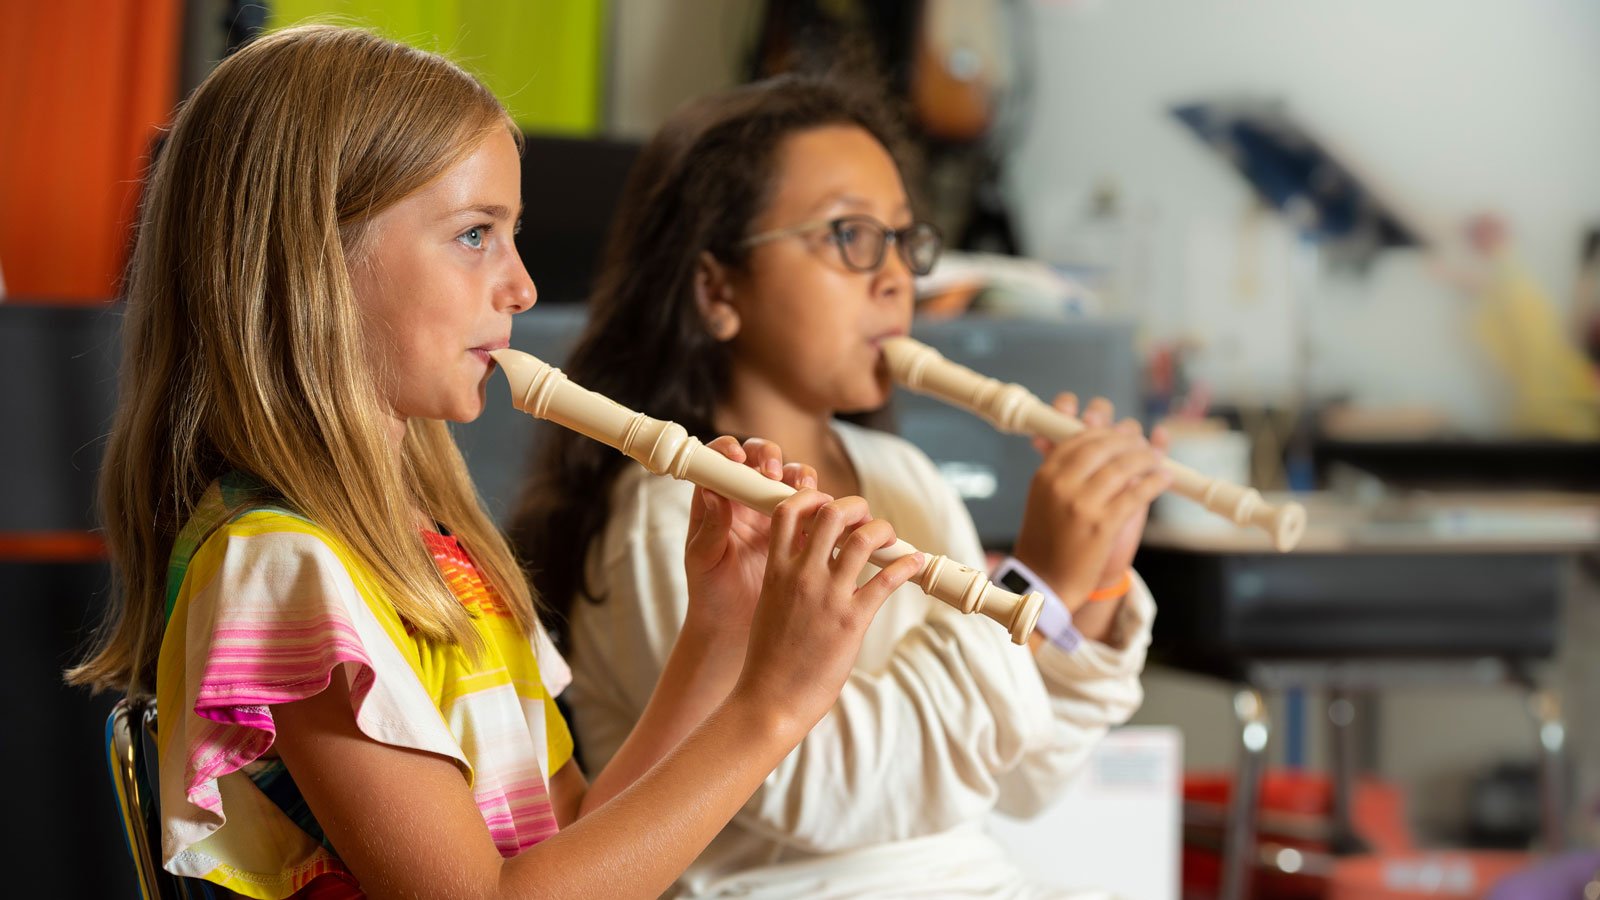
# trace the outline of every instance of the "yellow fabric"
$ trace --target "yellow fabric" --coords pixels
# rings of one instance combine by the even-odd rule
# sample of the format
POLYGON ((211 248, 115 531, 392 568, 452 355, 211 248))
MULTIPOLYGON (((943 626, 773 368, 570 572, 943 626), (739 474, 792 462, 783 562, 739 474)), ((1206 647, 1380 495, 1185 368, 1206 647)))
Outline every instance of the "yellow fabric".
POLYGON ((351 682, 352 697, 360 696, 357 726, 371 739, 452 759, 461 767, 502 854, 510 857, 555 831, 556 823, 546 803, 546 779, 572 758, 572 737, 553 700, 570 676, 542 629, 530 639, 507 613, 468 604, 484 649, 475 661, 457 644, 440 644, 410 633, 369 572, 337 539, 305 519, 273 510, 255 510, 216 527, 188 559, 158 659, 157 703, 163 711, 160 737, 163 864, 175 874, 206 879, 250 898, 285 898, 323 874, 344 874, 343 864, 273 803, 248 777, 271 742, 259 721, 268 707, 319 691, 318 682, 358 657, 371 677, 351 682))
POLYGON ((1592 366, 1567 336, 1555 311, 1524 266, 1508 255, 1496 261, 1495 268, 1481 296, 1475 323, 1479 339, 1510 380, 1514 391, 1513 428, 1522 433, 1571 439, 1600 439, 1600 383, 1592 366))

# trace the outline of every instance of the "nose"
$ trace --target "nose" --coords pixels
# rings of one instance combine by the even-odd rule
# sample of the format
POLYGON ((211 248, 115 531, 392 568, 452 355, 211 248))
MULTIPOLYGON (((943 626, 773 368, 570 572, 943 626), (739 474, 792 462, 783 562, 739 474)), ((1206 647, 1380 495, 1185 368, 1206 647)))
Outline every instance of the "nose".
POLYGON ((914 293, 914 278, 896 243, 885 246, 885 255, 883 264, 873 276, 871 288, 873 299, 879 302, 910 306, 914 293))
POLYGON ((531 308, 537 302, 537 290, 519 254, 513 247, 508 255, 508 264, 504 279, 496 293, 496 306, 513 315, 531 308))

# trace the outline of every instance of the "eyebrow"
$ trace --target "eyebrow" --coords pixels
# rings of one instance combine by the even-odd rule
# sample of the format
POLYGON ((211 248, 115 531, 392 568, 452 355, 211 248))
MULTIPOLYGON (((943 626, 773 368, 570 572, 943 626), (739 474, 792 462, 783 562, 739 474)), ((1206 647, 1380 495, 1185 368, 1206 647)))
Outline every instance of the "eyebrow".
POLYGON ((507 220, 521 217, 523 210, 523 206, 519 205, 514 216, 507 206, 496 204, 474 204, 453 210, 448 216, 452 218, 469 214, 478 214, 496 220, 507 220))
MULTIPOLYGON (((872 205, 869 201, 857 195, 846 192, 837 192, 827 196, 821 201, 813 206, 810 211, 815 214, 834 206, 843 206, 859 210, 864 210, 872 205)), ((908 203, 903 203, 893 211, 893 217, 898 217, 903 214, 909 214, 911 210, 908 203)))

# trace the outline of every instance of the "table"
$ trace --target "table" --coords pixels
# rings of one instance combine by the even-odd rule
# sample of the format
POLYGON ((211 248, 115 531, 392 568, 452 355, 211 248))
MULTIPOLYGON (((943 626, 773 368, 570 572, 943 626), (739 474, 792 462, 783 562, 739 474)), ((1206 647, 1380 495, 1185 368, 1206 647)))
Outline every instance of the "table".
POLYGON ((1540 668, 1555 652, 1561 607, 1576 556, 1594 551, 1600 532, 1600 497, 1543 493, 1430 495, 1361 506, 1326 497, 1305 497, 1311 524, 1300 547, 1288 554, 1274 553, 1263 536, 1228 526, 1204 532, 1151 524, 1135 565, 1162 605, 1155 627, 1152 657, 1176 667, 1232 681, 1240 753, 1224 851, 1223 898, 1245 898, 1254 862, 1257 800, 1272 728, 1263 693, 1294 687, 1327 690, 1332 731, 1334 849, 1354 849, 1358 844, 1349 825, 1349 788, 1353 773, 1353 695, 1417 685, 1515 684, 1527 690, 1541 749, 1543 841, 1550 850, 1564 847, 1567 799, 1563 787, 1565 729, 1556 693, 1542 684, 1540 668))

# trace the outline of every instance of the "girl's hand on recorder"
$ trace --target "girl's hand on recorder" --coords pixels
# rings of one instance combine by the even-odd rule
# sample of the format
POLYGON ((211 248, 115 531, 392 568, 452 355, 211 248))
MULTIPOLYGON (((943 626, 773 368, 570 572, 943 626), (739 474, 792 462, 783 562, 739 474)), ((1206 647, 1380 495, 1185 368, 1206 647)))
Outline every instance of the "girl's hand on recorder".
POLYGON ((896 532, 887 521, 872 518, 866 502, 858 497, 835 499, 813 490, 803 490, 781 503, 773 515, 768 558, 760 599, 752 623, 745 667, 728 699, 769 712, 774 726, 797 742, 833 704, 854 664, 865 631, 889 594, 916 575, 923 563, 920 552, 895 561, 858 587, 858 579, 872 552, 896 543, 896 532))

